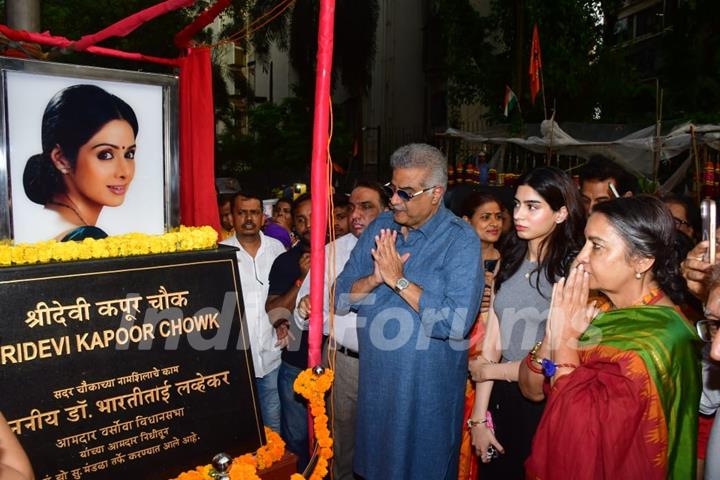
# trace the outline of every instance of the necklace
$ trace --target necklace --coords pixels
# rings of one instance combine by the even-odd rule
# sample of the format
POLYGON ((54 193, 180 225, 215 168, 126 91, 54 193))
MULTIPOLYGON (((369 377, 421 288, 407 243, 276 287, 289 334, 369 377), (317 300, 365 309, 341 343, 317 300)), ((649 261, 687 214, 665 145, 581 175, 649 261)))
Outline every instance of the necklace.
POLYGON ((525 273, 524 276, 527 279, 529 279, 531 275, 532 272, 536 270, 535 269, 534 265, 538 264, 537 263, 536 261, 526 260, 532 264, 533 268, 525 273))
MULTIPOLYGON (((632 306, 640 306, 653 305, 662 299, 665 295, 658 287, 654 287, 650 289, 648 293, 641 298, 640 301, 634 303, 632 306)), ((616 309, 615 308, 608 299, 603 298, 602 303, 598 302, 598 311, 605 312, 616 309)))
POLYGON ((75 214, 82 223, 83 226, 87 226, 88 222, 85 221, 76 208, 70 205, 64 203, 51 200, 48 203, 52 204, 69 209, 70 210, 75 214))
POLYGON ((649 293, 642 297, 641 302, 640 300, 639 305, 652 305, 658 302, 664 297, 664 293, 658 288, 654 287, 649 290, 649 293))

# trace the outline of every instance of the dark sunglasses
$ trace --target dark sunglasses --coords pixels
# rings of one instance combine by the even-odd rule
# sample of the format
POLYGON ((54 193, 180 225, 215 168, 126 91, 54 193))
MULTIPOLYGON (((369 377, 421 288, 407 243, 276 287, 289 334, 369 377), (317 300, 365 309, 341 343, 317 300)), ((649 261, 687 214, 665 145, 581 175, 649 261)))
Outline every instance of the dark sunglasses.
POLYGON ((382 186, 383 188, 391 199, 393 195, 397 195, 403 202, 408 202, 412 199, 436 187, 437 186, 431 186, 411 194, 403 190, 399 190, 389 182, 382 186))

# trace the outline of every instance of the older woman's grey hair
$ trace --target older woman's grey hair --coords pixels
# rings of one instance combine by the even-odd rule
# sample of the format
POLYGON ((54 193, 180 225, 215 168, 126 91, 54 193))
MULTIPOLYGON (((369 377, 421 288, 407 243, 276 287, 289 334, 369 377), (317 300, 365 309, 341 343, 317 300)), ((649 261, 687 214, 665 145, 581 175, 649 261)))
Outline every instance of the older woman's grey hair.
POLYGON ((431 145, 418 143, 414 143, 400 147, 391 155, 390 164, 392 169, 401 168, 428 168, 429 174, 424 181, 423 188, 428 188, 434 186, 440 186, 446 190, 448 177, 447 172, 447 161, 441 151, 431 145))

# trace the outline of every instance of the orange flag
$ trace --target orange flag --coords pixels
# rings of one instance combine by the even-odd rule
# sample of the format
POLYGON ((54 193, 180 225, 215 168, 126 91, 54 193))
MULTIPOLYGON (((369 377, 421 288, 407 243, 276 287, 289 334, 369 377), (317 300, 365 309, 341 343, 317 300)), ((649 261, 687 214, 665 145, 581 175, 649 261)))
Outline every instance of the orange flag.
POLYGON ((535 23, 533 31, 531 50, 530 56, 529 77, 531 101, 534 106, 536 97, 541 88, 540 70, 542 69, 541 51, 540 46, 537 23, 535 23))

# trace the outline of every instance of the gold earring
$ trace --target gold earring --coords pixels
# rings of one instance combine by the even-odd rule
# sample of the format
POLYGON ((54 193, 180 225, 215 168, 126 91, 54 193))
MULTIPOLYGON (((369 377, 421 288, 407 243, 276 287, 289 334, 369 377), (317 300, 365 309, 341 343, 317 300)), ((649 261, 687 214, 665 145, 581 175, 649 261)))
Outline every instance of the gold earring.
POLYGON ((635 278, 639 280, 642 279, 642 274, 640 272, 636 272, 635 274, 635 278))

